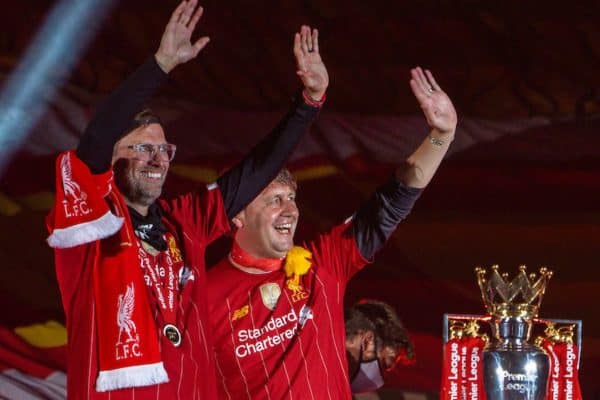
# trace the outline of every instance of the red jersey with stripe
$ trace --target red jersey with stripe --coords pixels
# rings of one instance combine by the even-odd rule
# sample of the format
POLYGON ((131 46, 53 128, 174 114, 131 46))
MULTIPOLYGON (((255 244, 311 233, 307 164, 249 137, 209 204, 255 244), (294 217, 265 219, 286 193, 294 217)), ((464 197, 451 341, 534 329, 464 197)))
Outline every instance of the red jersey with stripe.
POLYGON ((214 339, 219 399, 253 399, 337 400, 351 398, 346 359, 343 301, 346 284, 350 277, 366 264, 357 247, 349 224, 343 224, 303 246, 312 253, 311 266, 307 273, 296 280, 286 276, 283 270, 260 274, 252 274, 237 268, 226 258, 208 271, 211 329, 214 339))
MULTIPOLYGON (((134 400, 157 399, 208 400, 216 398, 215 375, 211 338, 208 329, 208 311, 206 293, 205 250, 207 245, 219 237, 230 228, 220 191, 215 184, 206 190, 181 196, 169 201, 159 201, 164 213, 164 222, 170 231, 169 238, 174 238, 176 246, 183 256, 183 274, 178 271, 186 289, 186 295, 181 298, 178 305, 179 319, 181 323, 182 341, 179 347, 175 347, 163 334, 163 322, 158 310, 157 300, 149 285, 147 292, 155 317, 162 360, 170 381, 164 384, 116 390, 100 393, 95 390, 98 367, 96 316, 94 306, 93 261, 95 256, 93 244, 83 245, 68 249, 57 249, 55 253, 56 271, 66 317, 68 336, 68 370, 67 393, 69 399, 91 399, 134 400)), ((156 264, 145 266, 159 269, 168 266, 160 264, 168 261, 169 257, 140 257, 145 263, 156 264)), ((125 356, 115 346, 115 357, 125 356)), ((177 250, 170 248, 171 253, 177 250)))

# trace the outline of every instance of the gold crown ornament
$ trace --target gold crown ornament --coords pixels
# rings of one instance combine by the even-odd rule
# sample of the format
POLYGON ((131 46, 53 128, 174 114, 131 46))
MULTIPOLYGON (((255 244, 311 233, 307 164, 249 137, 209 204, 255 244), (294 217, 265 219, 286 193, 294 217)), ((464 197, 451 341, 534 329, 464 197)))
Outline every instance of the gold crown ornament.
POLYGON ((537 317, 542 298, 549 280, 552 276, 553 272, 544 267, 539 269, 539 274, 532 273, 528 275, 526 266, 522 265, 519 267, 519 271, 513 279, 509 281, 508 273, 500 273, 498 265, 493 265, 489 274, 485 269, 478 267, 475 270, 476 275, 486 309, 490 315, 500 318, 511 317, 529 319, 537 317))

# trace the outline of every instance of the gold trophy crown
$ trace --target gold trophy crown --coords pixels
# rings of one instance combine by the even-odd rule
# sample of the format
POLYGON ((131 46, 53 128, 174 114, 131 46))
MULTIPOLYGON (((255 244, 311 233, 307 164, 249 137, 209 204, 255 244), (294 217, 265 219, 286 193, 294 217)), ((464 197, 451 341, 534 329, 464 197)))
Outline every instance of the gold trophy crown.
POLYGON ((508 273, 500 273, 498 265, 493 265, 488 278, 486 269, 477 267, 475 271, 486 309, 490 315, 501 318, 510 317, 516 317, 528 319, 537 317, 542 298, 549 280, 552 276, 553 272, 544 267, 540 268, 538 277, 535 273, 527 274, 526 266, 523 265, 519 267, 519 272, 510 282, 508 278, 508 273))

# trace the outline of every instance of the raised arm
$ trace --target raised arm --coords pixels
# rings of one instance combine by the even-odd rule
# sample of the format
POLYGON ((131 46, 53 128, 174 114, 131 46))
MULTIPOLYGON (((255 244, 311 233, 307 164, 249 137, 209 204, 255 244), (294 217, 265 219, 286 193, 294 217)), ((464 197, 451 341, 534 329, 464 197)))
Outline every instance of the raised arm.
POLYGON ((457 121, 457 114, 450 99, 437 83, 430 72, 417 67, 411 71, 411 77, 410 86, 420 106, 431 129, 430 133, 421 144, 396 171, 395 176, 386 184, 378 189, 365 204, 361 206, 354 216, 352 224, 353 233, 358 247, 364 258, 371 259, 374 255, 385 243, 395 230, 397 226, 410 212, 421 191, 431 180, 454 138, 457 121))
POLYGON ((297 73, 303 84, 302 95, 298 96, 292 108, 266 137, 250 151, 248 155, 238 164, 219 178, 217 182, 221 191, 227 214, 230 219, 236 215, 266 187, 283 167, 286 161, 293 151, 303 134, 308 131, 311 123, 316 117, 324 99, 329 80, 326 68, 320 56, 318 36, 318 31, 307 26, 302 26, 300 32, 295 34, 293 47, 297 68, 297 73))
POLYGON ((209 41, 209 37, 202 37, 192 44, 191 35, 203 12, 202 6, 196 9, 197 0, 183 0, 173 12, 164 32, 158 49, 154 56, 150 58, 116 89, 111 94, 102 104, 85 130, 77 149, 77 156, 88 165, 93 173, 101 173, 106 171, 110 168, 114 144, 130 128, 132 119, 140 111, 143 105, 165 80, 168 73, 178 65, 186 62, 196 57, 209 41))
POLYGON ((418 67, 411 70, 411 77, 410 86, 418 102, 431 129, 430 134, 407 160, 405 164, 398 169, 396 175, 398 179, 409 187, 424 188, 429 183, 440 164, 454 138, 457 122, 457 115, 454 107, 450 99, 437 83, 430 71, 418 67))

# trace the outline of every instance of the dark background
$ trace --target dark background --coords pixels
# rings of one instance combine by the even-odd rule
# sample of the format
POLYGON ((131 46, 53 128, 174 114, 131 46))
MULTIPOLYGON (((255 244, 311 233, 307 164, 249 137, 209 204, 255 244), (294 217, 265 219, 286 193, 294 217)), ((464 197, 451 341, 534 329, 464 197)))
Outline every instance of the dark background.
MULTIPOLYGON (((600 324, 597 319, 600 287, 600 138, 600 73, 600 3, 596 1, 531 2, 443 1, 215 1, 204 1, 205 13, 197 31, 211 36, 211 43, 191 64, 176 70, 160 94, 204 107, 235 111, 282 111, 298 85, 291 48, 293 34, 302 23, 320 28, 320 47, 331 78, 325 112, 361 116, 403 116, 419 112, 408 86, 409 70, 415 64, 430 68, 456 105, 460 122, 466 117, 504 121, 541 116, 553 121, 547 126, 477 144, 449 157, 411 214, 373 264, 354 278, 347 292, 348 304, 362 297, 375 297, 393 304, 411 331, 440 336, 443 313, 483 313, 473 268, 498 264, 509 272, 526 263, 532 270, 547 265, 555 271, 543 303, 542 317, 583 319, 584 333, 582 379, 586 399, 598 397, 600 365, 600 324)), ((63 319, 43 222, 48 202, 30 200, 35 193, 52 190, 52 154, 36 156, 26 153, 18 155, 2 178, 0 203, 7 199, 19 205, 21 211, 0 213, 0 253, 2 263, 0 323, 8 326, 50 318, 63 319)), ((119 1, 67 82, 101 98, 153 53, 175 2, 119 1)), ((385 176, 390 166, 377 163, 377 154, 364 154, 352 166, 330 157, 339 172, 327 177, 301 182, 299 201, 302 218, 299 240, 346 218, 385 176)), ((52 2, 5 0, 2 4, 0 42, 0 70, 4 77, 13 70, 52 2)), ((191 186, 192 182, 178 182, 167 191, 191 186)), ((438 364, 427 367, 439 374, 438 364)))

